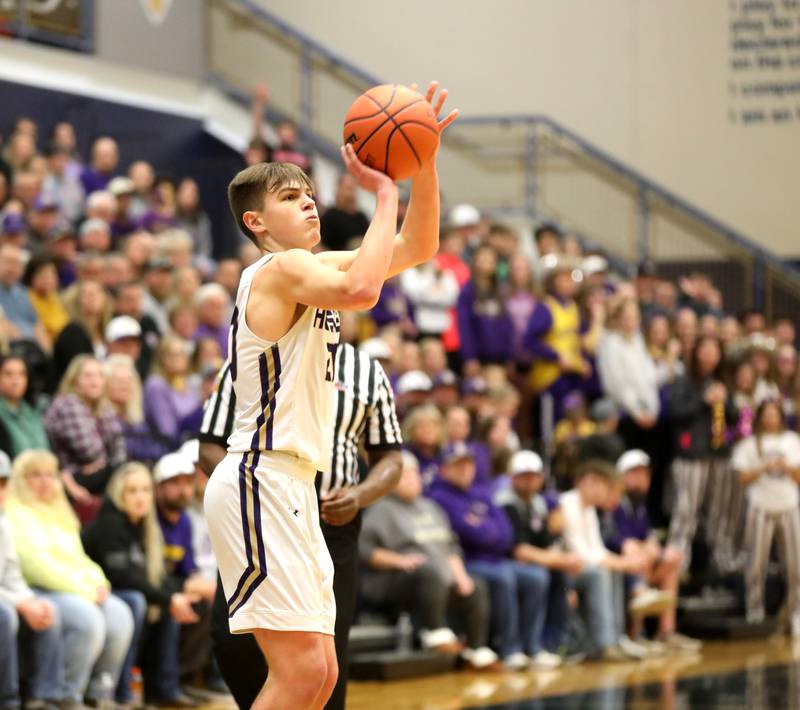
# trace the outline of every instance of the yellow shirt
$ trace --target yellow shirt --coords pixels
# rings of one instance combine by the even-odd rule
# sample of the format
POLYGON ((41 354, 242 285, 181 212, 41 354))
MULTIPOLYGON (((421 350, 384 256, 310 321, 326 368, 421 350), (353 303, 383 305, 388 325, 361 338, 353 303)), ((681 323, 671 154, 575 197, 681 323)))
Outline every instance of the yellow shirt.
POLYGON ((73 527, 58 512, 45 505, 27 505, 11 499, 7 507, 7 515, 23 575, 29 585, 52 591, 74 593, 94 603, 99 587, 111 588, 109 583, 100 567, 85 554, 78 527, 73 527))
POLYGON ((597 425, 589 419, 579 421, 577 427, 569 419, 562 419, 557 424, 554 431, 554 440, 557 445, 563 444, 571 439, 588 437, 594 433, 597 425))
MULTIPOLYGON (((571 362, 579 362, 581 358, 580 327, 580 314, 576 303, 572 301, 563 304, 551 296, 546 296, 544 300, 552 316, 552 325, 549 331, 544 336, 543 341, 564 359, 571 362)), ((537 393, 545 390, 560 377, 561 371, 557 362, 538 359, 534 362, 531 372, 531 385, 537 393)))
POLYGON ((69 321, 69 316, 58 294, 54 293, 46 297, 41 296, 29 289, 28 293, 32 305, 38 316, 41 323, 52 340, 55 340, 69 321))

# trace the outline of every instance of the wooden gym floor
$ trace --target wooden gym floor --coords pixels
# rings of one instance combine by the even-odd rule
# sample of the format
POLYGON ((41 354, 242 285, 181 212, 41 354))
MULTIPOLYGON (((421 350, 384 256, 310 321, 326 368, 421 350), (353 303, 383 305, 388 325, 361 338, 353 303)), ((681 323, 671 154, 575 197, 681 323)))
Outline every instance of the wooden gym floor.
MULTIPOLYGON (((678 656, 635 663, 586 663, 554 671, 515 673, 452 673, 396 682, 350 682, 347 710, 457 710, 463 708, 488 708, 494 706, 514 708, 542 707, 525 701, 540 698, 575 695, 575 703, 567 702, 572 707, 595 707, 594 703, 579 694, 600 689, 626 689, 600 703, 603 707, 656 708, 665 710, 686 705, 675 699, 683 693, 684 699, 691 691, 680 688, 698 685, 697 680, 705 677, 702 708, 731 708, 738 697, 742 702, 741 707, 799 707, 800 699, 781 689, 788 684, 795 691, 800 675, 800 642, 793 644, 787 637, 756 641, 708 642, 697 656, 678 656), (779 701, 753 702, 747 683, 752 683, 753 672, 761 674, 761 684, 771 686, 773 694, 779 684, 779 701), (709 681, 714 678, 732 678, 727 691, 709 681), (641 696, 649 694, 650 700, 637 699, 637 688, 642 691, 641 696), (791 674, 792 682, 785 680, 791 674)), ((233 703, 208 706, 207 710, 229 710, 233 703)))

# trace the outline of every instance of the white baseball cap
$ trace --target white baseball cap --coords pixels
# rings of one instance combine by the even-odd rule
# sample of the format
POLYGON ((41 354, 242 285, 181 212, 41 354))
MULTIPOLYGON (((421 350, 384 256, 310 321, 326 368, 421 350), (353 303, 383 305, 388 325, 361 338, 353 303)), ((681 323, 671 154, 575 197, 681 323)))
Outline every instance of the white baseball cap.
POLYGON ((511 458, 509 464, 509 472, 512 476, 525 473, 535 473, 544 474, 544 465, 542 459, 536 452, 529 450, 519 450, 511 458))
POLYGON ((389 360, 391 357, 391 350, 389 346, 385 341, 378 337, 374 337, 366 340, 359 346, 359 350, 364 352, 371 357, 380 360, 389 360))
POLYGON ((192 461, 193 465, 197 463, 199 459, 199 439, 192 439, 183 443, 181 447, 179 448, 178 453, 192 461))
POLYGON ((481 220, 481 215, 479 211, 474 205, 464 203, 454 206, 450 211, 448 217, 448 226, 454 228, 473 226, 478 225, 481 220))
POLYGON ((651 462, 648 454, 642 450, 638 449, 632 449, 624 453, 618 460, 616 465, 618 472, 623 473, 635 468, 644 467, 649 467, 651 462))
POLYGON ((607 259, 599 255, 592 255, 585 257, 582 263, 582 270, 587 277, 597 273, 602 273, 608 271, 608 263, 607 259))
POLYGON ((425 373, 419 370, 413 370, 403 374, 398 380, 396 387, 398 394, 405 394, 411 392, 430 392, 433 386, 430 377, 425 373))
POLYGON ((164 455, 156 464, 153 471, 156 484, 159 484, 178 476, 183 475, 195 475, 195 464, 189 457, 183 454, 179 451, 164 455))
POLYGON ((107 325, 105 331, 105 338, 108 343, 116 341, 125 338, 140 338, 142 333, 140 324, 135 319, 130 316, 123 315, 113 318, 107 325))

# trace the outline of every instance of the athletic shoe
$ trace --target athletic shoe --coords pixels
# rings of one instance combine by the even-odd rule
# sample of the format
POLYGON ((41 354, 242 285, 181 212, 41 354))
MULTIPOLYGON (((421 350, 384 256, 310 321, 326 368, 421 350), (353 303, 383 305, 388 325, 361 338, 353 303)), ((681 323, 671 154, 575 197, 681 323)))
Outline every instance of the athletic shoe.
POLYGON ((530 666, 531 660, 527 655, 521 652, 515 652, 503 658, 503 663, 508 671, 520 671, 525 670, 530 666))
POLYGON ((466 648, 460 653, 462 658, 473 670, 483 670, 488 669, 499 664, 499 658, 495 652, 489 648, 484 646, 476 649, 466 648))
POLYGON ((437 629, 420 631, 420 640, 423 648, 427 650, 431 650, 438 653, 449 654, 458 654, 463 650, 463 646, 453 631, 445 626, 437 629))
POLYGON ((667 655, 668 651, 667 645, 658 640, 652 640, 645 638, 637 638, 635 641, 636 644, 646 649, 648 654, 647 658, 659 658, 667 655))
POLYGON ((702 642, 696 639, 674 632, 673 633, 659 638, 658 640, 665 646, 668 652, 675 653, 698 653, 702 648, 702 642))
POLYGON ((633 641, 628 637, 623 635, 618 641, 618 645, 623 652, 631 659, 638 660, 642 660, 650 656, 648 649, 641 645, 633 641))
POLYGON ((746 619, 748 624, 760 624, 764 622, 765 618, 765 613, 763 609, 752 610, 747 612, 746 619))
POLYGON ((601 654, 600 659, 607 662, 629 662, 634 659, 623 650, 619 644, 615 644, 604 649, 601 654))
POLYGON ((542 650, 531 658, 531 668, 542 670, 552 670, 562 665, 562 658, 558 655, 542 650))
POLYGON ((644 617, 658 616, 663 612, 676 606, 676 599, 674 594, 651 588, 647 588, 633 597, 628 606, 629 613, 633 616, 644 617))

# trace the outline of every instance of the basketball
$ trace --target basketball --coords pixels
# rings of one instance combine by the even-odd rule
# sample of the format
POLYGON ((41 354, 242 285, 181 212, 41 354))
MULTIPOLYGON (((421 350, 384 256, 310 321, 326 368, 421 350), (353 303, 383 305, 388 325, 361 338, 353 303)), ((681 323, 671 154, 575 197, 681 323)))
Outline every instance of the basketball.
POLYGON ((375 86, 357 98, 350 108, 345 119, 343 134, 345 144, 352 144, 357 156, 367 166, 385 173, 395 180, 404 180, 416 175, 425 161, 429 159, 438 146, 439 134, 436 115, 430 103, 419 93, 407 87, 396 84, 375 86))

